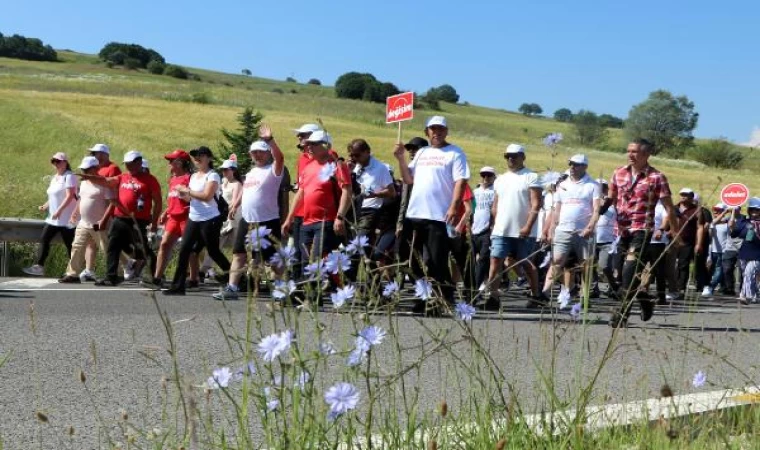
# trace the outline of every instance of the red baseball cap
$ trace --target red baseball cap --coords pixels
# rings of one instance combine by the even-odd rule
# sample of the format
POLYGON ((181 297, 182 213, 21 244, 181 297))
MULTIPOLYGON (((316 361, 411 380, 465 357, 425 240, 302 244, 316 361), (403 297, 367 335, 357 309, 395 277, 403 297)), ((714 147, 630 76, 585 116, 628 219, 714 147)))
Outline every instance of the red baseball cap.
POLYGON ((188 153, 181 149, 177 149, 169 153, 164 156, 165 159, 170 161, 175 159, 179 159, 190 160, 190 156, 188 153))

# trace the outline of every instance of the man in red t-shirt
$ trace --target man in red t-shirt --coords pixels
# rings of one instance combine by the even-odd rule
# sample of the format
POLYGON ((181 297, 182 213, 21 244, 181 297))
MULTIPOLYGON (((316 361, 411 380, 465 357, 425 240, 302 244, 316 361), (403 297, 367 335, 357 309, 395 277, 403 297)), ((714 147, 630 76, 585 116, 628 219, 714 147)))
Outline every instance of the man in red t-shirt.
MULTIPOLYGON (((351 178, 347 165, 336 160, 334 153, 329 150, 326 132, 317 129, 305 141, 306 150, 310 152, 312 160, 301 168, 298 179, 299 189, 294 201, 295 205, 303 204, 303 222, 300 232, 300 246, 309 253, 302 252, 301 261, 305 265, 309 259, 315 261, 339 246, 337 235, 344 235, 346 230, 346 221, 345 216, 349 210, 351 199, 351 178)), ((295 216, 293 211, 282 226, 283 237, 290 234, 295 216)))
MULTIPOLYGON (((300 128, 293 130, 298 140, 297 146, 301 153, 298 158, 296 165, 296 185, 299 192, 301 189, 299 178, 303 169, 312 159, 310 152, 305 150, 306 139, 309 138, 314 131, 320 130, 320 126, 315 124, 303 124, 300 128)), ((300 242, 300 232, 303 222, 304 206, 302 201, 296 201, 297 194, 291 209, 293 218, 291 228, 291 232, 293 237, 295 253, 294 258, 300 262, 302 246, 300 242)))
POLYGON ((97 183, 117 189, 117 195, 113 201, 115 206, 114 219, 108 234, 107 259, 107 272, 105 278, 96 282, 97 286, 116 286, 123 280, 117 275, 119 256, 122 251, 131 255, 136 260, 134 273, 139 273, 140 269, 145 265, 147 258, 151 257, 151 273, 155 272, 155 256, 147 241, 148 226, 153 233, 157 230, 157 224, 163 205, 160 185, 154 176, 142 171, 142 154, 137 151, 128 151, 124 159, 128 172, 114 177, 82 176, 97 183))

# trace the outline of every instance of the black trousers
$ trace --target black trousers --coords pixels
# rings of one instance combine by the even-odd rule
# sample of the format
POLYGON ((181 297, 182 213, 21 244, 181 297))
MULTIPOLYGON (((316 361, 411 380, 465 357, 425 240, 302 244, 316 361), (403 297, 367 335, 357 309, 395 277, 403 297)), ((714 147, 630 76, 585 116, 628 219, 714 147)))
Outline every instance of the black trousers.
POLYGON ((473 258, 475 261, 475 282, 474 286, 478 287, 487 281, 490 267, 490 248, 491 242, 489 229, 479 234, 472 236, 473 258))
POLYGON ((190 257, 196 247, 199 243, 206 248, 208 254, 215 263, 225 272, 229 272, 230 268, 230 263, 221 250, 219 243, 220 232, 223 222, 221 215, 209 220, 198 222, 188 219, 182 239, 182 243, 177 262, 177 267, 174 274, 172 285, 173 288, 184 289, 190 257))
POLYGON ((473 287, 474 281, 474 254, 472 250, 471 240, 467 234, 459 235, 453 238, 449 238, 450 242, 451 255, 460 272, 465 288, 470 289, 473 287))
POLYGON ((442 294, 447 301, 453 302, 454 287, 452 283, 448 262, 449 262, 450 242, 447 232, 445 223, 426 219, 410 219, 411 229, 415 234, 413 252, 412 258, 416 259, 421 258, 426 248, 430 258, 427 262, 427 276, 431 277, 440 284, 442 294))
POLYGON ((651 266, 651 276, 653 276, 656 284, 657 294, 658 299, 664 300, 666 296, 667 282, 666 262, 664 253, 667 246, 665 243, 650 243, 647 247, 645 257, 646 255, 646 262, 651 266))
MULTIPOLYGON (((618 250, 623 261, 622 268, 622 283, 618 292, 618 295, 621 300, 621 313, 625 318, 629 317, 632 307, 632 301, 640 285, 640 276, 646 265, 646 257, 651 237, 649 232, 641 230, 636 230, 620 238, 618 250), (628 259, 631 254, 634 258, 628 259)), ((646 300, 638 300, 641 302, 646 300)))
MULTIPOLYGON (((735 270, 737 263, 737 252, 724 252, 722 257, 723 283, 724 288, 723 289, 725 295, 735 295, 736 280, 735 275, 735 270)), ((741 285, 741 280, 739 280, 739 284, 741 285)))
POLYGON ((155 269, 156 257, 147 240, 147 230, 149 225, 149 221, 143 220, 134 220, 130 218, 119 217, 115 217, 111 222, 108 235, 107 256, 107 270, 106 275, 108 279, 115 280, 118 278, 118 271, 119 257, 122 252, 126 253, 138 260, 145 260, 150 258, 150 263, 151 273, 155 273, 155 269))
POLYGON ((52 241, 59 232, 66 247, 70 259, 72 246, 75 234, 75 228, 71 228, 60 226, 45 224, 42 231, 38 253, 35 263, 43 267, 49 254, 52 241))

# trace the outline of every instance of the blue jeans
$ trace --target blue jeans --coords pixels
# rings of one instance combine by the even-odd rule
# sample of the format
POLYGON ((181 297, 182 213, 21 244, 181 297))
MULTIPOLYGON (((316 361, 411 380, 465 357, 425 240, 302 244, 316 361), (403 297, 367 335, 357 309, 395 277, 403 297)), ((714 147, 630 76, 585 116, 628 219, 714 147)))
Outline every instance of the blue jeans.
POLYGON ((338 247, 338 241, 333 228, 333 221, 328 222, 318 222, 301 226, 299 242, 302 248, 301 257, 302 268, 312 262, 322 258, 325 254, 330 252, 338 247))
MULTIPOLYGON (((712 252, 710 256, 712 264, 712 277, 709 286, 714 290, 719 284, 723 286, 724 277, 723 270, 722 257, 722 253, 712 252)), ((733 286, 731 286, 731 290, 733 290, 733 286)), ((724 288, 725 291, 725 285, 724 288)))

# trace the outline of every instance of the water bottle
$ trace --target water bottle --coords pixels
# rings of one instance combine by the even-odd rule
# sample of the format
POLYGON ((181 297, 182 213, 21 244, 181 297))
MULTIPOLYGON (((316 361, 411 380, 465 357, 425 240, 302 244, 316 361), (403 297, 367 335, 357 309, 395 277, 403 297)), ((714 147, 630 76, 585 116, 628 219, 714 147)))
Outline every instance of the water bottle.
POLYGON ((143 211, 144 207, 144 199, 142 194, 140 194, 137 200, 137 210, 138 212, 143 211))
POLYGON ((456 229, 454 225, 448 224, 446 225, 447 233, 449 238, 455 238, 457 235, 456 229))
POLYGON ((755 232, 753 224, 752 226, 751 224, 748 228, 745 238, 745 241, 750 242, 752 242, 753 241, 755 237, 755 232))

